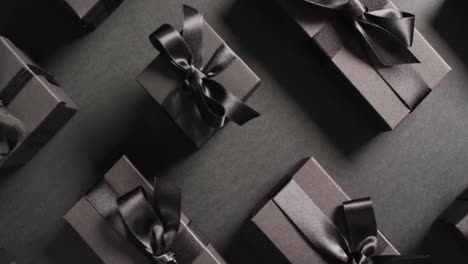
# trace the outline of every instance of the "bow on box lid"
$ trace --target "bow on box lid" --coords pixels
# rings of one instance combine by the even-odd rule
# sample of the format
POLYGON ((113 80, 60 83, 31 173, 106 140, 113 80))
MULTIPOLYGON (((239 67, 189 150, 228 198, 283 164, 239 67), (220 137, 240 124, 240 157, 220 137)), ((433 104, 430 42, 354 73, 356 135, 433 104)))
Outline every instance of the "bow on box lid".
POLYGON ((303 0, 306 2, 324 8, 337 11, 342 14, 351 22, 353 26, 360 35, 368 53, 374 62, 385 66, 389 66, 403 64, 419 63, 419 61, 408 48, 412 46, 414 33, 415 18, 412 14, 392 9, 381 9, 370 12, 360 0, 303 0))
POLYGON ((223 127, 227 119, 231 120, 237 124, 242 125, 254 118, 258 117, 260 114, 248 106, 213 78, 225 70, 237 57, 230 48, 225 44, 221 45, 215 52, 205 65, 203 65, 203 32, 204 20, 201 14, 194 8, 184 5, 183 9, 184 17, 183 30, 181 34, 170 25, 166 24, 163 25, 150 35, 150 41, 160 52, 166 56, 175 67, 184 73, 185 84, 183 88, 186 93, 193 99, 198 110, 204 121, 210 126, 215 128, 219 128, 223 127))
POLYGON ((348 201, 343 203, 343 208, 346 226, 346 233, 342 232, 322 211, 309 197, 299 185, 292 179, 273 199, 274 202, 286 216, 297 228, 312 245, 322 254, 340 263, 347 264, 425 264, 429 263, 429 257, 425 256, 389 256, 379 255, 378 248, 378 235, 377 226, 371 199, 367 198, 348 201))

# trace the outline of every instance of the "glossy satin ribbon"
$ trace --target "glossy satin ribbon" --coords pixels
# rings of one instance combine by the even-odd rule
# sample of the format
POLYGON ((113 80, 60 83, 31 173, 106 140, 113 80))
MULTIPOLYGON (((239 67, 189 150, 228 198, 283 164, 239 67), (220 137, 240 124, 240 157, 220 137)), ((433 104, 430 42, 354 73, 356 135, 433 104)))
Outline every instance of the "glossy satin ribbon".
POLYGON ((193 228, 185 224, 180 227, 181 219, 181 209, 180 207, 181 193, 179 188, 162 182, 155 183, 153 193, 147 193, 140 187, 136 188, 121 196, 120 197, 107 181, 102 181, 90 192, 85 196, 89 202, 112 226, 115 231, 124 239, 130 242, 154 263, 158 264, 191 263, 200 256, 207 244, 194 234, 193 228))
POLYGON ((178 69, 184 73, 184 90, 189 93, 193 99, 202 118, 210 127, 219 128, 225 125, 226 119, 231 120, 241 126, 260 114, 245 104, 221 84, 216 81, 212 78, 224 71, 237 57, 230 48, 225 44, 221 45, 215 52, 207 64, 203 67, 203 34, 204 20, 200 13, 195 9, 185 5, 183 6, 184 16, 183 31, 182 35, 170 25, 166 24, 163 25, 150 35, 150 41, 161 53, 166 55, 173 65, 178 69))
POLYGON ((343 203, 343 207, 346 227, 346 233, 342 233, 338 228, 309 197, 295 181, 291 181, 272 199, 275 203, 289 219, 312 244, 317 250, 326 256, 344 264, 427 264, 430 259, 426 256, 387 256, 379 255, 378 248, 378 234, 375 216, 370 198, 354 200, 343 203))
POLYGON ((413 43, 415 16, 412 14, 392 9, 387 9, 383 8, 371 11, 359 0, 301 0, 307 3, 323 8, 336 11, 350 23, 359 35, 370 61, 378 73, 407 107, 412 111, 429 94, 431 90, 427 84, 409 64, 420 63, 416 57, 409 49, 413 43))
POLYGON ((148 197, 144 192, 143 188, 139 187, 118 198, 118 209, 127 230, 133 240, 158 264, 173 263, 177 263, 175 253, 170 250, 179 230, 181 215, 181 193, 180 188, 160 182, 154 186, 154 192, 152 197, 148 197))
POLYGON ((34 65, 25 65, 12 79, 0 92, 0 160, 6 157, 24 138, 26 134, 26 130, 22 121, 8 112, 8 111, 5 107, 16 97, 23 87, 36 75, 44 77, 49 82, 57 86, 57 84, 53 77, 40 68, 34 65))

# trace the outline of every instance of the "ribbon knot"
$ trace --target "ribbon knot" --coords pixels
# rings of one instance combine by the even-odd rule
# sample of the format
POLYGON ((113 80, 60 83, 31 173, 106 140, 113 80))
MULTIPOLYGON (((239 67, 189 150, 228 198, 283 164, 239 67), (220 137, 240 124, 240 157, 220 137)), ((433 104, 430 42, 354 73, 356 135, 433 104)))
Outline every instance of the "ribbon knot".
POLYGON ((363 15, 366 11, 367 13, 367 8, 362 4, 360 0, 349 0, 347 4, 343 6, 342 13, 343 11, 346 15, 348 17, 354 20, 359 17, 363 15))
POLYGON ((179 229, 181 217, 181 190, 177 187, 163 182, 159 182, 154 184, 154 190, 152 194, 147 194, 142 187, 138 187, 118 198, 117 201, 119 214, 123 222, 129 236, 136 244, 141 249, 149 255, 155 264, 177 264, 176 256, 171 248, 177 236, 179 229))
POLYGON ((237 124, 242 125, 254 118, 260 116, 257 112, 245 104, 221 84, 216 81, 212 78, 218 75, 231 65, 237 57, 229 47, 225 44, 221 45, 214 53, 204 67, 203 64, 203 34, 204 20, 200 13, 194 8, 184 5, 183 9, 184 15, 183 31, 182 35, 170 25, 165 24, 150 35, 150 40, 154 47, 167 56, 171 63, 185 74, 185 85, 188 86, 190 93, 201 116, 208 125, 215 128, 219 128, 223 127, 227 119, 231 120, 237 124))

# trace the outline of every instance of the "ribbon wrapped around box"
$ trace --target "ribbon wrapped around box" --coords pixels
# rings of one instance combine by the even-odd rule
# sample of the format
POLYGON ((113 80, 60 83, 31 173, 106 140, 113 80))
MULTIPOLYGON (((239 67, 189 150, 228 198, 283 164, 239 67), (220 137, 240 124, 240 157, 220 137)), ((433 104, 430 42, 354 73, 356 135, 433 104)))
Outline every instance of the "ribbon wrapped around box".
POLYGON ((60 88, 55 79, 35 64, 6 38, 0 36, 0 168, 6 168, 21 165, 29 161, 58 131, 77 111, 77 107, 73 102, 60 88))
POLYGON ((89 0, 85 1, 81 0, 59 0, 64 2, 71 10, 82 23, 86 27, 91 30, 94 29, 108 16, 124 1, 122 0, 89 0))
POLYGON ((451 227, 451 229, 455 231, 455 233, 459 235, 465 242, 468 242, 468 190, 467 190, 461 194, 449 207, 445 212, 441 215, 440 220, 444 222, 451 227))
MULTIPOLYGON (((240 58, 236 56, 233 52, 206 22, 197 10, 188 6, 183 6, 184 20, 182 33, 177 32, 172 26, 166 24, 157 29, 150 37, 150 41, 161 54, 138 76, 137 80, 158 104, 158 108, 169 115, 171 122, 175 122, 177 126, 195 146, 200 147, 220 128, 229 120, 241 126, 259 115, 258 113, 243 102, 253 93, 260 83, 259 79, 240 58)), ((155 120, 159 127, 165 120, 155 120)))
POLYGON ((0 244, 0 264, 16 264, 15 260, 14 262, 13 260, 6 250, 7 249, 3 248, 0 244))
POLYGON ((153 187, 138 171, 127 158, 123 156, 105 176, 104 180, 97 185, 66 214, 65 218, 104 263, 120 264, 141 263, 171 264, 176 263, 181 264, 196 263, 203 264, 207 263, 220 264, 225 263, 212 246, 203 239, 180 209, 180 189, 162 181, 156 181, 153 187))
POLYGON ((362 264, 368 263, 379 264, 385 263, 400 264, 421 264, 428 263, 428 256, 400 256, 398 252, 388 240, 378 231, 375 216, 370 198, 351 200, 313 158, 309 159, 297 173, 253 216, 250 224, 252 245, 261 251, 275 253, 265 253, 265 255, 273 254, 284 263, 304 264, 309 263, 319 264, 323 263, 362 264))
POLYGON ((387 0, 276 0, 280 5, 284 9, 323 52, 329 57, 331 61, 358 91, 383 120, 388 128, 393 129, 412 111, 418 106, 444 76, 450 71, 450 67, 446 63, 414 27, 415 21, 415 15, 397 10, 394 4, 387 0))

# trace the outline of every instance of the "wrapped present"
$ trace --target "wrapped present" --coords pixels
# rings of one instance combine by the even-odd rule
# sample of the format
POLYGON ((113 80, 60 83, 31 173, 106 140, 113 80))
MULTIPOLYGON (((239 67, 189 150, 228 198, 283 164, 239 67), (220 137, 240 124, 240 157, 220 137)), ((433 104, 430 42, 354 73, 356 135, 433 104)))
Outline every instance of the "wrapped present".
POLYGON ((467 190, 461 194, 449 207, 445 212, 441 215, 440 220, 447 224, 454 233, 458 235, 461 240, 468 243, 468 190, 467 190))
POLYGON ((181 131, 194 146, 199 147, 208 141, 217 130, 225 125, 229 119, 240 126, 259 115, 259 114, 243 102, 249 97, 260 84, 260 80, 250 68, 237 56, 233 52, 204 20, 199 11, 184 5, 184 20, 183 33, 179 33, 171 26, 166 24, 157 29, 150 37, 151 43, 162 53, 138 76, 137 81, 141 84, 158 105, 154 111, 163 111, 168 118, 158 118, 162 115, 154 115, 148 114, 148 122, 152 122, 158 127, 164 127, 181 131), (167 123, 172 121, 176 126, 167 123))
POLYGON ((449 66, 418 31, 414 28, 415 16, 409 13, 399 11, 393 3, 387 0, 276 0, 281 8, 287 13, 326 55, 332 63, 377 113, 389 129, 393 129, 411 112, 415 109, 450 70, 449 66))
POLYGON ((158 180, 153 186, 145 179, 126 157, 122 157, 105 176, 105 179, 96 186, 84 197, 66 214, 65 218, 104 263, 120 264, 141 263, 155 263, 162 264, 177 263, 182 264, 195 263, 204 264, 209 263, 224 264, 224 261, 210 244, 206 242, 185 215, 181 212, 180 189, 167 183, 158 180))
POLYGON ((61 89, 53 78, 38 66, 6 38, 0 37, 0 136, 0 168, 6 168, 21 165, 27 162, 60 130, 77 111, 77 107, 73 102, 61 89))
POLYGON ((428 256, 401 256, 397 250, 377 228, 376 221, 371 199, 367 198, 351 200, 336 183, 314 159, 309 159, 295 175, 283 186, 254 214, 249 225, 251 239, 250 244, 261 252, 263 256, 276 259, 276 263, 314 263, 318 264, 333 263, 388 263, 401 264, 428 263, 428 256))

